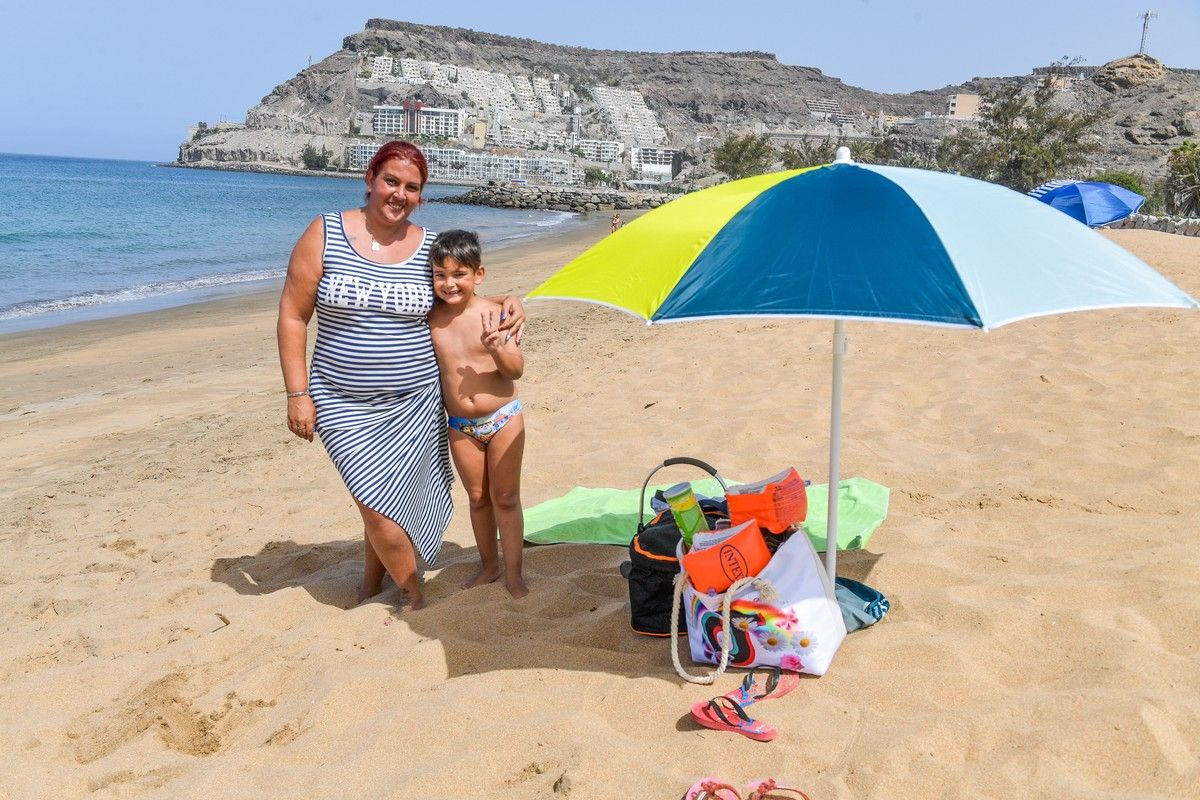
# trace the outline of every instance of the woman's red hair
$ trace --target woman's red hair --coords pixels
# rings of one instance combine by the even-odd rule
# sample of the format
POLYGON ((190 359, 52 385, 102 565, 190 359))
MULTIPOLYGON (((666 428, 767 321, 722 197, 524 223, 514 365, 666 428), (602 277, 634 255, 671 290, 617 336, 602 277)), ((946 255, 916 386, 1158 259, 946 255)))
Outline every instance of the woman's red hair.
POLYGON ((415 145, 406 141, 396 140, 383 144, 368 164, 365 173, 368 180, 376 174, 389 159, 396 159, 410 163, 420 172, 422 188, 428 179, 428 167, 426 159, 421 150, 415 145))

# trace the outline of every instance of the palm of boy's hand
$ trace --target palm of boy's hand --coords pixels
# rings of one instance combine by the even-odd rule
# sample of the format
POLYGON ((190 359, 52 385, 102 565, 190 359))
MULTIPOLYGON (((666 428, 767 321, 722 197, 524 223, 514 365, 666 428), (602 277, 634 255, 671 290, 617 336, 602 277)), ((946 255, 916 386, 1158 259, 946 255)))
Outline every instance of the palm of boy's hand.
POLYGON ((504 344, 504 339, 497 325, 493 311, 489 311, 481 314, 482 330, 481 341, 484 347, 490 352, 498 350, 504 344))

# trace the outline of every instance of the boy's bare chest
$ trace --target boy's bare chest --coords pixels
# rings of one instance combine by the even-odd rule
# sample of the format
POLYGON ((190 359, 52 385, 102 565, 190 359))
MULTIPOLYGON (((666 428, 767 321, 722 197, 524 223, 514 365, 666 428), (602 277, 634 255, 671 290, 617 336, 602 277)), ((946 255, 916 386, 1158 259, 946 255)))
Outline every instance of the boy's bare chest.
POLYGON ((483 328, 477 312, 473 315, 468 311, 451 320, 434 327, 431 332, 438 349, 457 359, 471 362, 484 361, 491 362, 491 358, 482 341, 483 328))

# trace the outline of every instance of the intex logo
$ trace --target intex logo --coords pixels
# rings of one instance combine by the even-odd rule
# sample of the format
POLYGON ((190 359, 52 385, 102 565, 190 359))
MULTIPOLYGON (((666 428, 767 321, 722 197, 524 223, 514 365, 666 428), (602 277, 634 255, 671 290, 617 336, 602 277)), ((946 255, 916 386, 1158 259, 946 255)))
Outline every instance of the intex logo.
POLYGON ((724 573, 732 582, 748 576, 747 562, 741 552, 734 546, 726 544, 721 546, 719 556, 724 573))

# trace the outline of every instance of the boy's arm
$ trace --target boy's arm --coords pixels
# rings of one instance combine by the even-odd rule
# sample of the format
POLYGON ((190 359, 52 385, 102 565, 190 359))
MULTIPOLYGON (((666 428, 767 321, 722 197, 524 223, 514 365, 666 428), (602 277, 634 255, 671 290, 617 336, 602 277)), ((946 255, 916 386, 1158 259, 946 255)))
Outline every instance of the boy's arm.
POLYGON ((524 365, 524 357, 514 337, 505 342, 496 350, 491 353, 500 373, 511 380, 517 380, 523 375, 524 365))
POLYGON ((482 332, 481 341, 493 359, 501 375, 512 380, 518 379, 522 376, 524 367, 524 358, 515 337, 509 338, 506 333, 499 328, 497 310, 490 307, 487 311, 481 312, 482 332))

